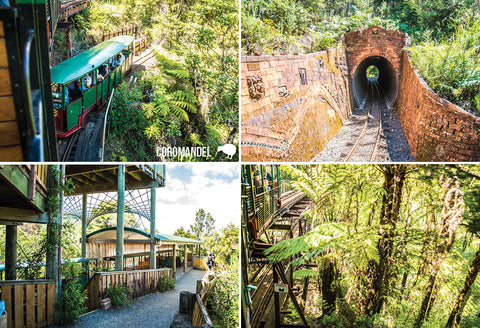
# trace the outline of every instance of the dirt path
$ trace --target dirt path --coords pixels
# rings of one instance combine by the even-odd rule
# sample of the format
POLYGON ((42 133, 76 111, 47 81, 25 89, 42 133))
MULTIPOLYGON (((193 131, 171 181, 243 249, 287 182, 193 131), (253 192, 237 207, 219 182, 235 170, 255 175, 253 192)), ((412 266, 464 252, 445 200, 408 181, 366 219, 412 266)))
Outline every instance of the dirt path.
MULTIPOLYGON (((187 273, 183 274, 180 266, 177 270, 177 277, 175 290, 163 293, 152 294, 138 299, 133 302, 132 306, 117 309, 99 310, 85 315, 80 318, 77 324, 66 327, 75 328, 116 328, 120 327, 129 328, 168 328, 172 322, 175 314, 178 310, 180 291, 186 291, 195 292, 196 284, 196 280, 201 280, 205 272, 197 270, 190 269, 187 273)), ((57 328, 57 326, 50 326, 50 328, 57 328)))

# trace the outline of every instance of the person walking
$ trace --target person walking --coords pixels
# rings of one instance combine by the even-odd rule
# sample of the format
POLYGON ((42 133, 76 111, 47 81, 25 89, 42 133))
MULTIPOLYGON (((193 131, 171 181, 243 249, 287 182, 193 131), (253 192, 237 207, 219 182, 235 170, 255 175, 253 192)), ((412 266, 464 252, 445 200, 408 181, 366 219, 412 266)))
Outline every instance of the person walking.
POLYGON ((210 253, 207 258, 207 261, 208 271, 211 272, 213 271, 213 269, 215 262, 215 258, 213 254, 214 253, 210 253))

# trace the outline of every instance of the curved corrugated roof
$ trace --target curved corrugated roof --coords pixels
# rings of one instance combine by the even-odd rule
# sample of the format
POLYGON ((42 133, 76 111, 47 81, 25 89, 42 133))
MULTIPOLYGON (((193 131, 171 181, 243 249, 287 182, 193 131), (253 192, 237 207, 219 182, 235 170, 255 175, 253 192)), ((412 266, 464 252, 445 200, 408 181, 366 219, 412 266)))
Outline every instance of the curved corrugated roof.
MULTIPOLYGON (((194 239, 165 234, 157 233, 155 236, 156 240, 160 241, 177 243, 190 244, 198 244, 202 243, 201 241, 194 239)), ((125 227, 123 231, 129 231, 143 236, 148 239, 150 238, 150 233, 135 228, 125 227)), ((106 227, 108 228, 103 228, 90 233, 87 235, 87 239, 92 237, 103 232, 112 231, 116 231, 116 227, 106 227)))
POLYGON ((84 51, 76 56, 68 59, 62 62, 51 69, 51 79, 53 83, 66 84, 78 79, 93 70, 99 67, 108 60, 133 42, 134 38, 131 36, 121 35, 103 42, 100 44, 84 51))

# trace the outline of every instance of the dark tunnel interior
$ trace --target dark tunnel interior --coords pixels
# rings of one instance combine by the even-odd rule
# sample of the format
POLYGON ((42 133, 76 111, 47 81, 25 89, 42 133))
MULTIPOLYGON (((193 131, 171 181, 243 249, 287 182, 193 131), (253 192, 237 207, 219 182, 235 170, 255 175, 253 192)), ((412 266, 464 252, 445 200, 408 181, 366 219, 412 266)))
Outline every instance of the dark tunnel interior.
POLYGON ((394 67, 388 60, 380 56, 372 56, 363 60, 358 66, 354 74, 352 85, 355 99, 358 105, 361 106, 368 102, 373 95, 373 91, 377 89, 372 90, 372 87, 376 84, 381 97, 385 102, 388 107, 392 107, 397 95, 398 87, 398 78, 394 67), (378 67, 378 78, 376 83, 372 83, 376 78, 370 79, 370 84, 366 73, 368 67, 373 66, 378 67))

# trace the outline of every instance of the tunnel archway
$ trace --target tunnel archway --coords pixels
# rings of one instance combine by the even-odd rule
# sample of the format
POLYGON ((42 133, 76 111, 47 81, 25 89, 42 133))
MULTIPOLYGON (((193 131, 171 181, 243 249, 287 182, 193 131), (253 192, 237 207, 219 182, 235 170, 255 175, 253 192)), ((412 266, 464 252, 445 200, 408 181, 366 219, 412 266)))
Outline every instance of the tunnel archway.
POLYGON ((397 95, 398 89, 398 78, 397 73, 393 65, 386 58, 379 56, 371 56, 364 59, 358 66, 355 71, 353 78, 352 85, 355 99, 358 105, 362 106, 366 100, 368 100, 371 95, 372 82, 377 82, 376 84, 378 87, 380 94, 384 99, 388 107, 392 107, 397 95), (378 77, 367 77, 367 69, 372 66, 376 67, 378 70, 378 77))

